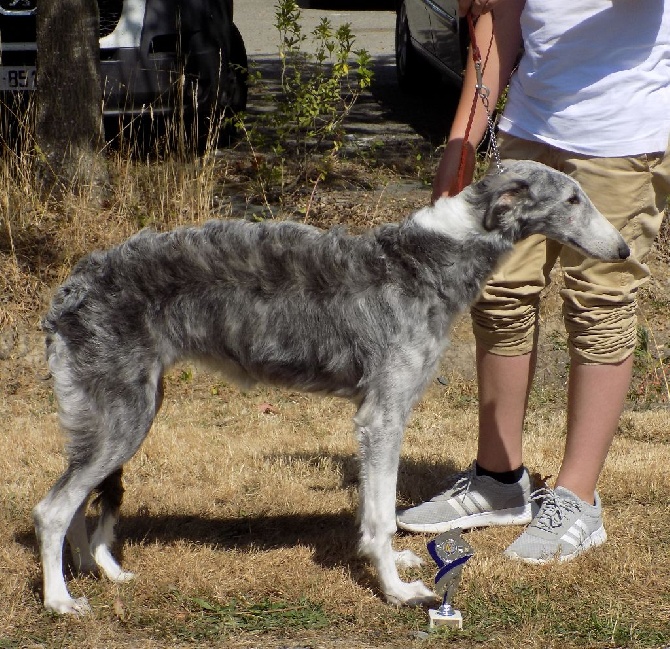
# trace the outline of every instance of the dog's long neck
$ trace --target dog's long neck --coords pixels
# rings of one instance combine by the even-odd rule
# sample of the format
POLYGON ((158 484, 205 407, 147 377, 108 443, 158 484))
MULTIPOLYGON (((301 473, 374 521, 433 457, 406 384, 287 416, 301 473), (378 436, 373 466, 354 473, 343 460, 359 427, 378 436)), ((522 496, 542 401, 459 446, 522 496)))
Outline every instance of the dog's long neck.
POLYGON ((433 286, 450 305, 461 311, 476 299, 484 283, 492 273, 502 256, 512 248, 513 241, 498 232, 489 232, 483 228, 483 215, 474 212, 464 196, 441 199, 433 206, 423 208, 411 216, 399 226, 396 236, 398 257, 406 267, 410 266, 416 279, 433 286))

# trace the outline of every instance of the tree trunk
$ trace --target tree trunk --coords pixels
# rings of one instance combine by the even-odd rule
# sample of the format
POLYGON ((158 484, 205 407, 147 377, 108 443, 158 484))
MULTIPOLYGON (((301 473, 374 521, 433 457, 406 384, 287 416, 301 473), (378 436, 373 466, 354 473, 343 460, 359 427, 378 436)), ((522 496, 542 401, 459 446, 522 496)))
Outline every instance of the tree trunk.
POLYGON ((70 189, 80 192, 86 188, 97 187, 104 179, 104 162, 100 154, 102 140, 102 93, 100 80, 99 15, 97 0, 39 0, 37 14, 37 110, 36 131, 39 175, 42 187, 48 191, 70 189))

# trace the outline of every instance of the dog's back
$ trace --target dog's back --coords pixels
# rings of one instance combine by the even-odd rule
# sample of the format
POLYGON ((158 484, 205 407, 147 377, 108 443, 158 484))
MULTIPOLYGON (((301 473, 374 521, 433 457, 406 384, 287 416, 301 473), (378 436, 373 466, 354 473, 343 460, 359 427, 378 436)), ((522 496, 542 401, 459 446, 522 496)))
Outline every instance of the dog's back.
MULTIPOLYGON (((184 357, 207 359, 238 377, 352 396, 359 388, 365 373, 373 371, 369 359, 379 359, 379 349, 390 348, 402 322, 402 305, 411 284, 414 294, 420 289, 415 276, 400 282, 393 254, 385 251, 378 232, 365 236, 351 236, 339 227, 327 232, 291 222, 251 223, 240 221, 213 221, 200 228, 186 228, 163 234, 146 231, 105 252, 94 253, 81 261, 57 292, 42 325, 47 335, 47 353, 52 364, 57 347, 67 347, 68 363, 78 366, 77 376, 114 376, 120 381, 134 367, 157 363, 163 368, 184 357)), ((386 235, 397 230, 398 226, 387 226, 386 235)))

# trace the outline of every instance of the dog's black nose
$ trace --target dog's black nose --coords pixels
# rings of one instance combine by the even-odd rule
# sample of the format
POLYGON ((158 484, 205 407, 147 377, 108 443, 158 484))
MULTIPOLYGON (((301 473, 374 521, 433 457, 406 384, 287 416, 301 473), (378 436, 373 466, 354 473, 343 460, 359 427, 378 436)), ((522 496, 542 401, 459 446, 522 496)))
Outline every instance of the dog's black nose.
POLYGON ((627 259, 630 255, 630 249, 628 245, 627 245, 623 240, 619 246, 619 257, 622 261, 623 260, 627 259))

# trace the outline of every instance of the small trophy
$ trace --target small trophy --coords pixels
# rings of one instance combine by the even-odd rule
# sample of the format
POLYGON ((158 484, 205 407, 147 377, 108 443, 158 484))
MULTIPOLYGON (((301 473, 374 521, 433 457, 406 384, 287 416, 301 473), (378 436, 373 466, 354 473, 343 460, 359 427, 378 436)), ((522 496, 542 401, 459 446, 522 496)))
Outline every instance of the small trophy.
POLYGON ((438 566, 438 570, 435 577, 435 589, 438 594, 443 596, 442 605, 437 609, 429 609, 430 627, 447 626, 462 629, 462 616, 460 611, 453 608, 452 603, 454 594, 459 584, 464 565, 473 555, 474 550, 461 536, 461 529, 445 532, 428 543, 427 547, 430 554, 438 566))

